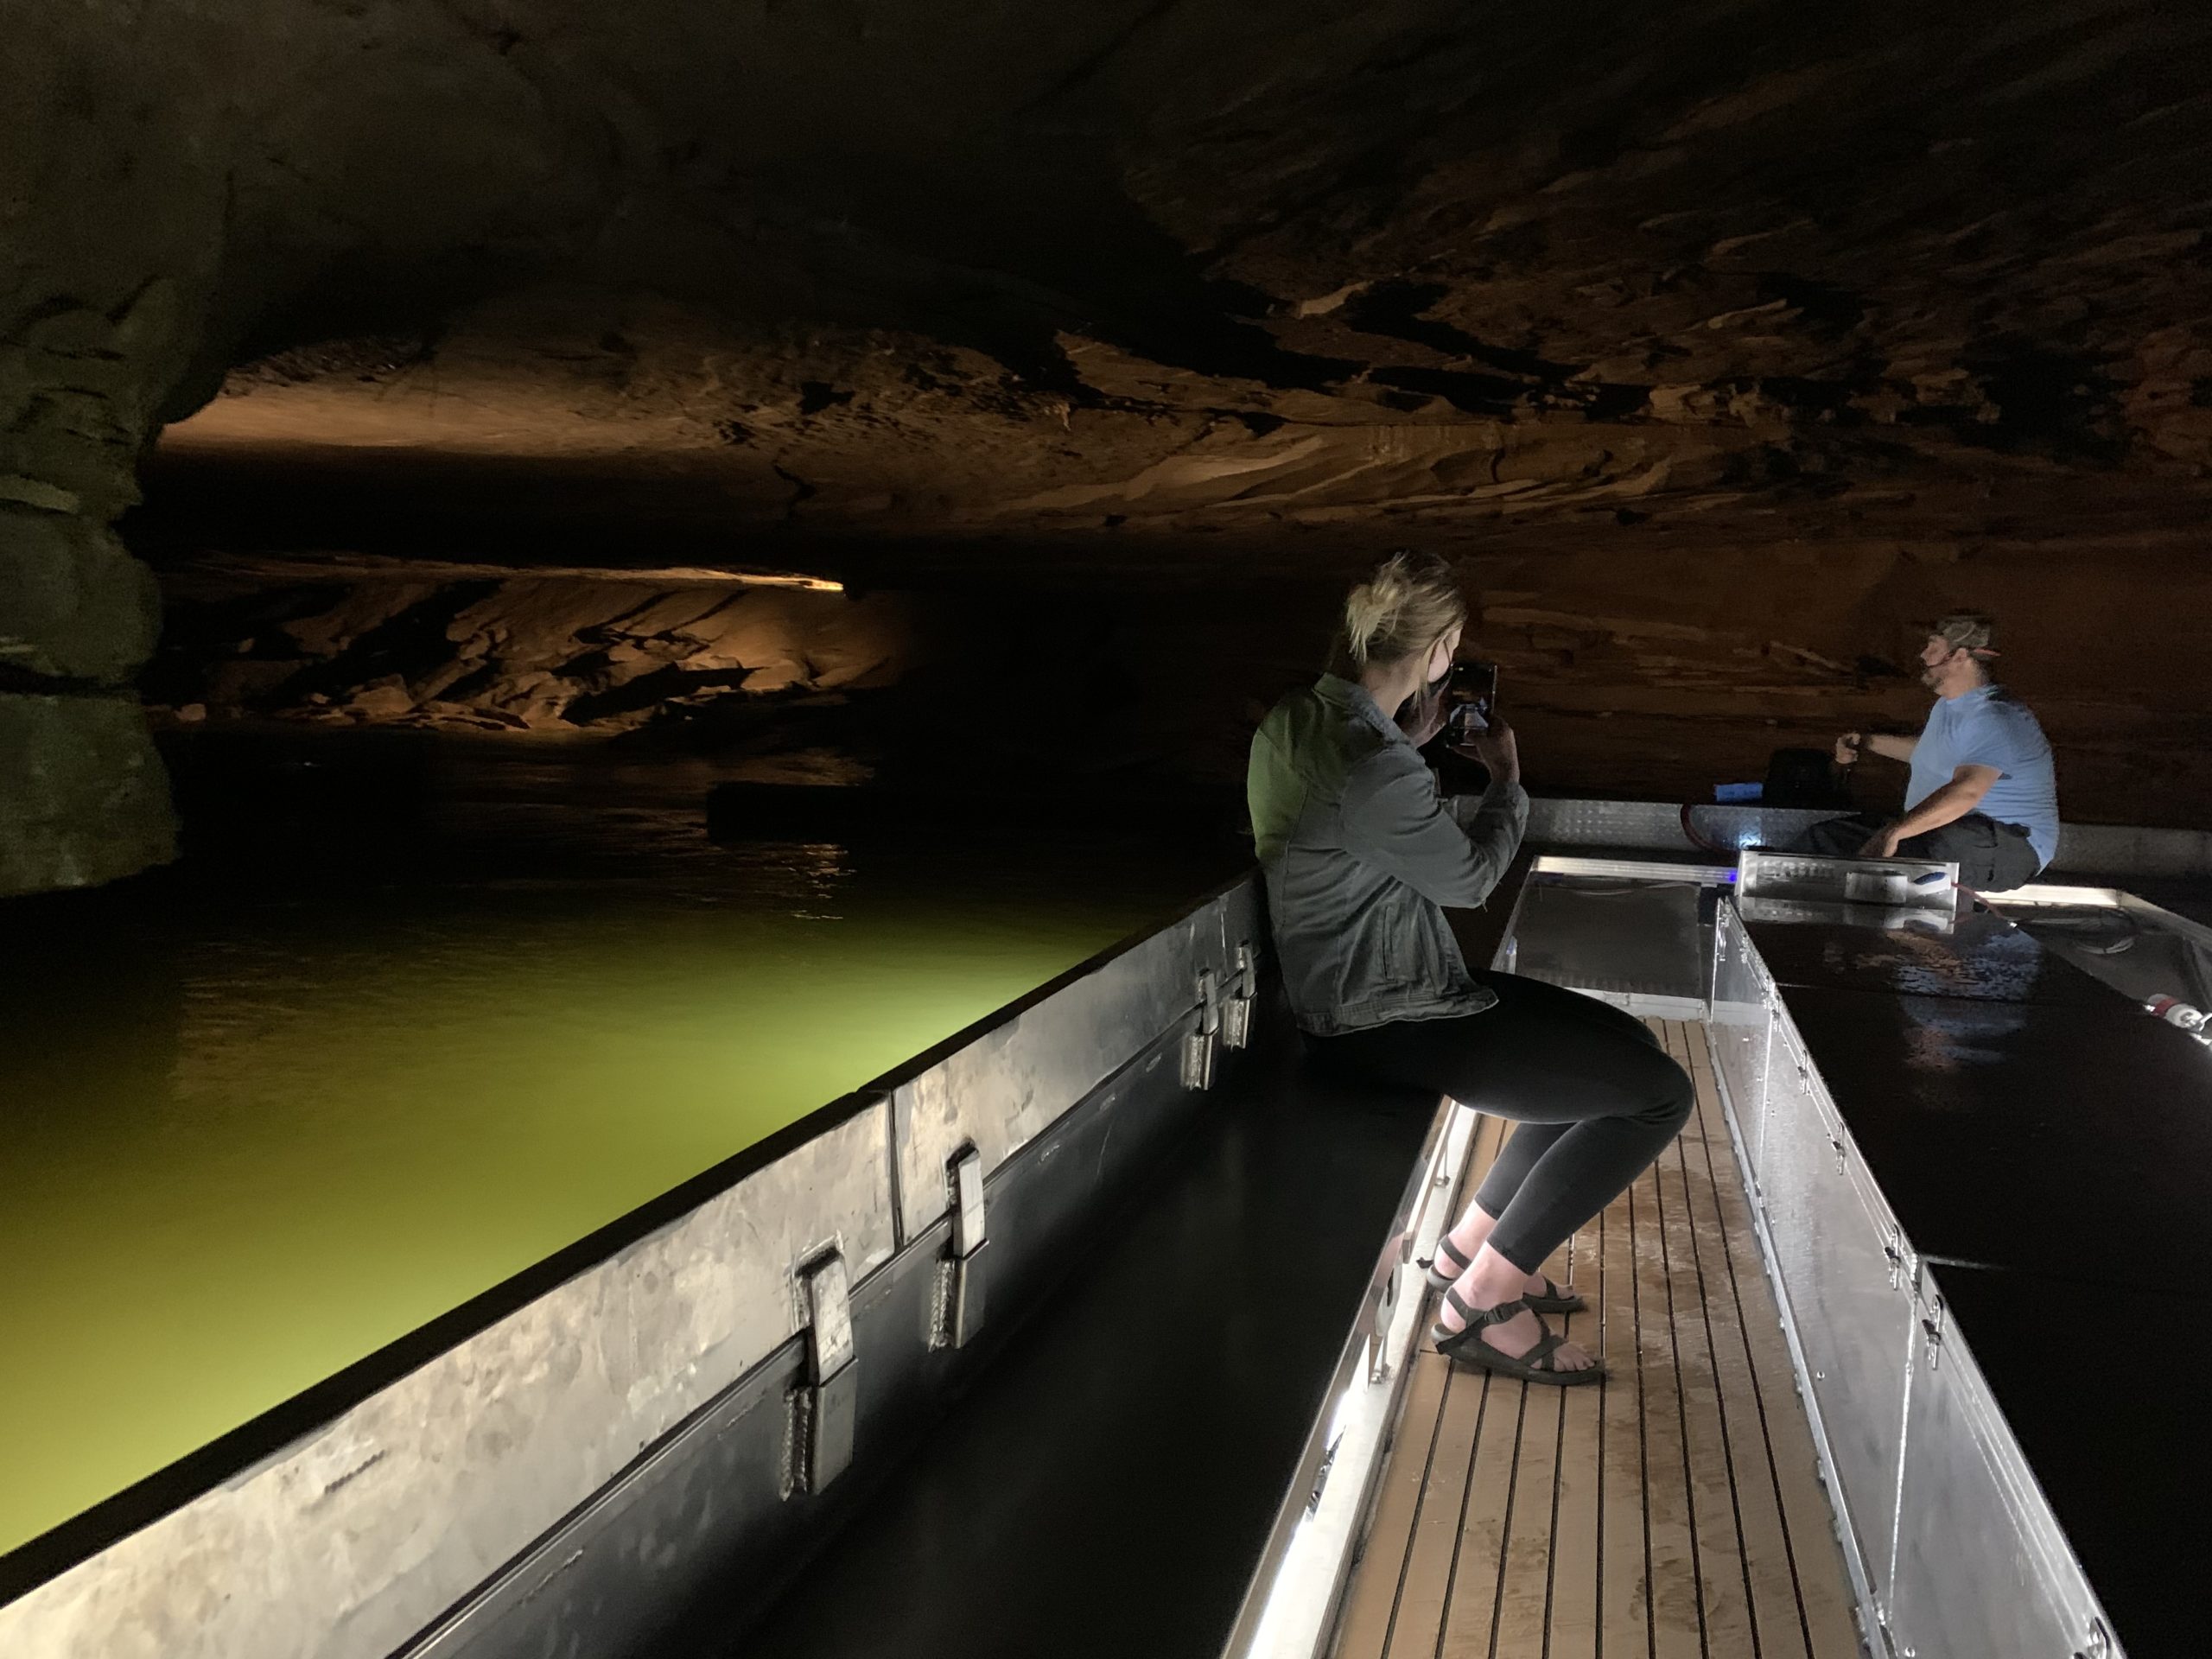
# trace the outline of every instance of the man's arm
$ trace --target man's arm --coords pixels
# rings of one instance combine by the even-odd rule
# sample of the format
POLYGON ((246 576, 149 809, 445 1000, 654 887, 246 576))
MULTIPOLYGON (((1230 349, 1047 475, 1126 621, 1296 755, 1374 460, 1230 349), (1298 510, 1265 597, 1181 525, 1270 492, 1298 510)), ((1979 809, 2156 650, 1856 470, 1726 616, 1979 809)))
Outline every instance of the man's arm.
POLYGON ((1863 750, 1897 761, 1909 764, 1917 746, 1917 738, 1880 734, 1867 734, 1852 731, 1839 739, 1834 749, 1834 758, 1840 766, 1853 765, 1863 750))
POLYGON ((1902 840, 1929 833, 1972 812, 2002 775, 1999 767, 1967 764, 1955 769, 1952 780, 1936 790, 1903 817, 1891 823, 1870 841, 1862 851, 1866 856, 1893 857, 1902 840))

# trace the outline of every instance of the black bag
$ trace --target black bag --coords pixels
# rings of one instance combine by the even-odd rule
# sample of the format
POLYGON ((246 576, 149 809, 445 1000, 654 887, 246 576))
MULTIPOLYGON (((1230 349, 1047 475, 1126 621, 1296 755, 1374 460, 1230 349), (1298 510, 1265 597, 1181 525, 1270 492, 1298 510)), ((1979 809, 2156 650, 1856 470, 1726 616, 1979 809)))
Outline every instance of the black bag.
POLYGON ((1848 807, 1850 804, 1847 790, 1840 785, 1830 753, 1815 748, 1780 748, 1772 753, 1762 796, 1763 805, 1793 808, 1848 807))

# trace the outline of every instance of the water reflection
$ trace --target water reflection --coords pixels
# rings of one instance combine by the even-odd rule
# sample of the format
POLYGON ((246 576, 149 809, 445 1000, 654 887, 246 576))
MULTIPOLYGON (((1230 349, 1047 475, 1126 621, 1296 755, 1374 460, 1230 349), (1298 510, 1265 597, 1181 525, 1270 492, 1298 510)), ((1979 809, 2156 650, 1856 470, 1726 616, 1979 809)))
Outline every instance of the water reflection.
MULTIPOLYGON (((1999 1064, 2009 1058, 2009 1039, 2027 1026, 2031 1005, 2022 1002, 1932 995, 1902 998, 1898 1004, 1910 1024, 1904 1033, 1909 1069, 1951 1074, 1999 1064)), ((1965 1108, 1966 1100, 1938 1090, 1917 1096, 1920 1104, 1937 1110, 1948 1103, 1965 1108)))

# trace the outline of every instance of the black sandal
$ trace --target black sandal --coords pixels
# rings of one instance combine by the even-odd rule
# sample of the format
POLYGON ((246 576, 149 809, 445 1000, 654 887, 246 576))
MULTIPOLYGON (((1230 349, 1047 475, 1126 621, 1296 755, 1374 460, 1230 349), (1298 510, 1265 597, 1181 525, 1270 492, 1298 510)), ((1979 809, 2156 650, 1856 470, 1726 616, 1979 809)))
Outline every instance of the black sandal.
MULTIPOLYGON (((1471 1264, 1450 1243, 1448 1233, 1438 1240, 1435 1257, 1423 1265, 1427 1269, 1426 1283, 1432 1291, 1446 1291, 1471 1264)), ((1523 1299, 1529 1310, 1541 1315, 1547 1313, 1563 1315, 1587 1311, 1587 1304, 1580 1294, 1570 1290, 1563 1291, 1546 1276, 1544 1293, 1527 1294, 1523 1299)))
POLYGON ((1445 1297, 1466 1322, 1462 1331, 1450 1331, 1439 1321, 1430 1332, 1439 1351, 1452 1360, 1525 1382, 1561 1386, 1578 1386, 1597 1382, 1605 1375, 1601 1363, 1577 1370, 1560 1370, 1550 1362, 1565 1338, 1548 1329, 1522 1356, 1510 1356, 1482 1340, 1480 1333, 1486 1326, 1505 1323, 1528 1309, 1527 1299, 1516 1299, 1488 1309, 1473 1309, 1452 1289, 1446 1290, 1445 1297))

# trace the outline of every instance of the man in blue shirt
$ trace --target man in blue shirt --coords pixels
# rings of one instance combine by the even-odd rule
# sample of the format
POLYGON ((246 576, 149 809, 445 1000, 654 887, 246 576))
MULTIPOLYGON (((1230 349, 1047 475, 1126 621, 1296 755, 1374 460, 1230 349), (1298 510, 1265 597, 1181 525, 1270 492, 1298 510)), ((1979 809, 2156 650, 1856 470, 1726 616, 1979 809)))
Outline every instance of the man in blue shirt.
POLYGON ((1832 856, 1907 857, 1958 862, 1961 883, 1982 892, 2004 892, 2031 881, 2056 852, 2059 823, 2051 749, 2033 715, 1989 677, 1994 625, 1986 615, 1959 613, 1937 623, 1922 654, 1923 681, 1938 697, 1918 738, 1848 733, 1834 747, 1839 765, 1853 766, 1864 750, 1910 764, 1905 813, 1892 820, 1866 814, 1816 823, 1794 843, 1794 849, 1832 856))

